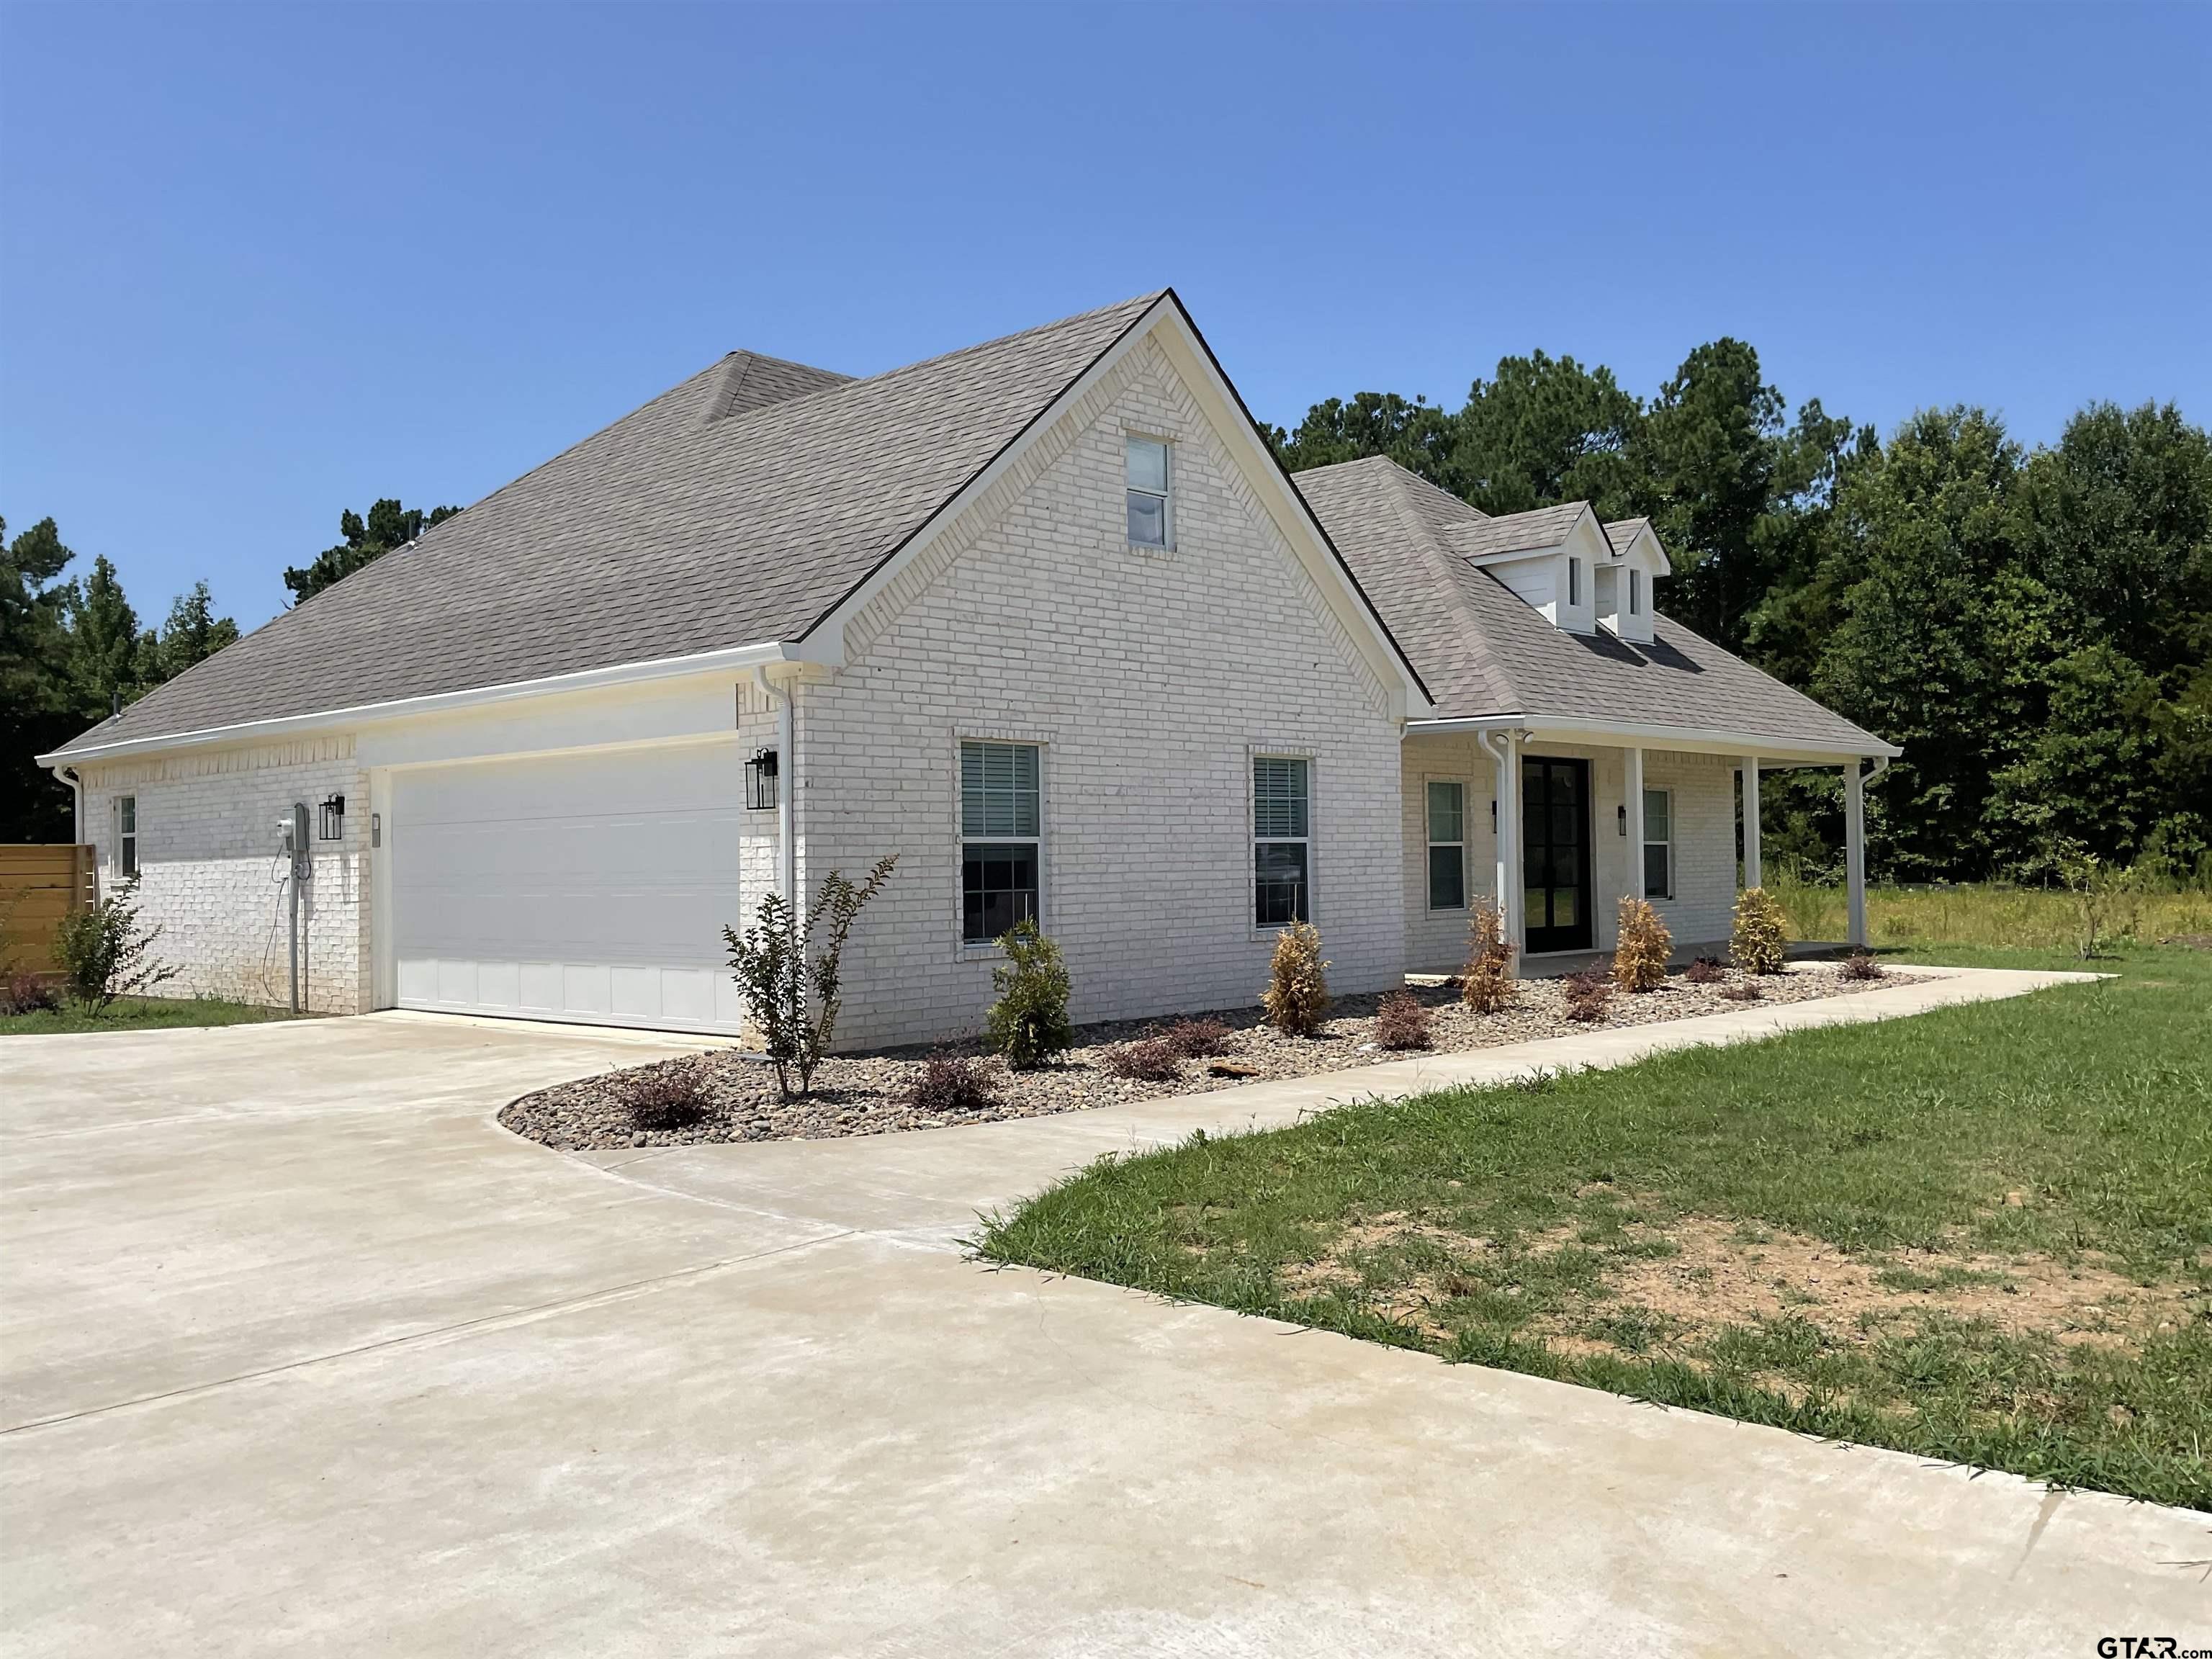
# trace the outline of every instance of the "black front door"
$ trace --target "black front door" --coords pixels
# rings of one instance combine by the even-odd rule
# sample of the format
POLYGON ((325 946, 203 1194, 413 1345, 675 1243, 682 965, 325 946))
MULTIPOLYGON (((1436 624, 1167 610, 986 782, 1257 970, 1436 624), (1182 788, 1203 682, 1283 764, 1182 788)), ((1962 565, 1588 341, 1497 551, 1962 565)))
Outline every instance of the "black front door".
POLYGON ((1591 949, 1593 942, 1590 912, 1591 871, 1589 763, 1582 760, 1529 757, 1523 761, 1523 856, 1526 950, 1530 953, 1591 949))

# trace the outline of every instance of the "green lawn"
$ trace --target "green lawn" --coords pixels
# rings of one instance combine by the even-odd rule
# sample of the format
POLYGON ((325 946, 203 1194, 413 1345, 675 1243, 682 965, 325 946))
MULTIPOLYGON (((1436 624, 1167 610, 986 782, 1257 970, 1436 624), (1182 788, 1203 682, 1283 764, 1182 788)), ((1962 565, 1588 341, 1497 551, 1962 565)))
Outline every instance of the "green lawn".
POLYGON ((120 998, 101 1018, 91 1018, 73 1004, 66 1003, 59 1009, 19 1014, 0 1014, 0 1036, 107 1031, 228 1025, 255 1023, 291 1018, 287 1011, 210 998, 120 998))
MULTIPOLYGON (((2144 947, 2090 964, 2121 978, 1885 1024, 1804 1031, 1757 1046, 1674 1053, 1613 1072, 1343 1108, 1292 1127, 1103 1161, 984 1228, 981 1254, 1766 1424, 2212 1510, 2212 952, 2144 947)), ((1970 965, 2081 967, 2068 955, 1912 946, 1900 957, 1970 965)))

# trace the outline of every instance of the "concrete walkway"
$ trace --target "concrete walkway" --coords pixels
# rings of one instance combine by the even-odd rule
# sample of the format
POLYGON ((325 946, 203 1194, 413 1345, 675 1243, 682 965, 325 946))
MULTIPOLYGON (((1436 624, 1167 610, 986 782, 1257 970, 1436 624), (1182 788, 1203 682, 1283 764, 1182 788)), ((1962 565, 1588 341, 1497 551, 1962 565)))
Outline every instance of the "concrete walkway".
MULTIPOLYGON (((307 1024, 0 1042, 0 1634, 11 1654, 1498 1654, 1565 1650, 1645 1653, 2086 1653, 2106 1632, 2212 1636, 2212 1520, 1796 1437, 1079 1282, 981 1268, 947 1244, 980 1207, 1006 1202, 1101 1150, 1294 1115, 1347 1087, 1346 1078, 898 1138, 568 1158, 514 1139, 490 1115, 516 1092, 685 1046, 601 1033, 386 1016, 307 1024)), ((2027 990, 2044 976, 1956 974, 1941 983, 1357 1073, 1359 1092, 1565 1063, 1618 1062, 1658 1047, 2027 990)))

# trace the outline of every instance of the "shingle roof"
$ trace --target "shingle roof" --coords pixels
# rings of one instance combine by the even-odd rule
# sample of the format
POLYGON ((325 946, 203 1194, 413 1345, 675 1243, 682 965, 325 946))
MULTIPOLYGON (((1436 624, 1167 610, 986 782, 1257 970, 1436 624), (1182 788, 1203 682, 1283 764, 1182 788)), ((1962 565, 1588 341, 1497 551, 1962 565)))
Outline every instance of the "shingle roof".
POLYGON ((1636 536, 1650 526, 1649 518, 1637 517, 1621 520, 1604 523, 1603 527, 1607 536, 1617 552, 1624 552, 1636 536))
MULTIPOLYGON (((1463 548, 1499 522, 1382 457, 1298 472, 1293 479, 1428 687, 1440 719, 1514 714, 1534 723, 1626 720, 1771 738, 1781 746, 1866 754, 1887 752, 1891 746, 1723 649, 1657 614, 1650 645, 1561 631, 1483 568, 1470 563, 1463 548)), ((1583 508, 1576 503, 1547 510, 1571 524, 1583 508)))
POLYGON ((1439 490, 1445 501, 1455 504, 1459 514, 1437 514, 1437 534, 1450 550, 1467 559, 1558 547, 1589 509, 1579 501, 1492 518, 1439 490))
POLYGON ((1155 293, 860 380, 753 353, 732 353, 440 526, 274 620, 77 738, 64 751, 671 658, 760 641, 799 639, 1047 408, 1162 296, 1155 293))

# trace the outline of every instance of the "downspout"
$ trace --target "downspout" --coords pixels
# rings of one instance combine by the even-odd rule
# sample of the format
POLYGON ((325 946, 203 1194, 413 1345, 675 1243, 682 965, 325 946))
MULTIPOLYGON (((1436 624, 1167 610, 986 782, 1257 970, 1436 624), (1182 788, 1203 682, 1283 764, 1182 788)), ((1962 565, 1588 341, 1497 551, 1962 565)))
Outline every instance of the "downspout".
POLYGON ((58 766, 52 769, 56 776, 71 789, 73 797, 72 823, 73 842, 78 845, 83 845, 82 807, 83 802, 81 776, 73 767, 58 766))
POLYGON ((795 688, 780 689, 770 680, 765 666, 754 667, 755 684, 777 712, 778 786, 778 865, 781 891, 795 915, 799 906, 795 809, 798 772, 796 742, 795 688))

